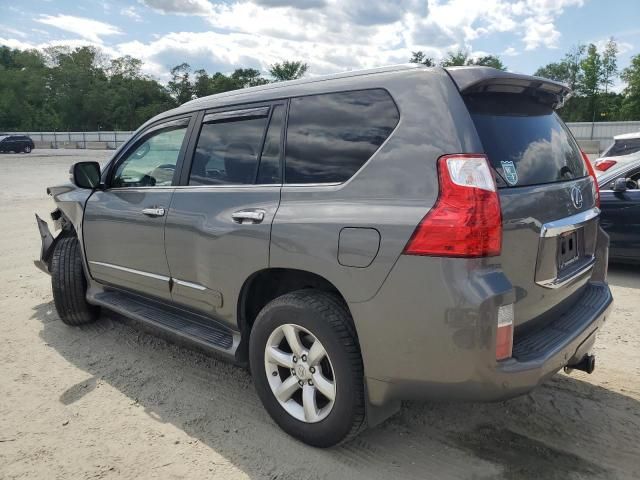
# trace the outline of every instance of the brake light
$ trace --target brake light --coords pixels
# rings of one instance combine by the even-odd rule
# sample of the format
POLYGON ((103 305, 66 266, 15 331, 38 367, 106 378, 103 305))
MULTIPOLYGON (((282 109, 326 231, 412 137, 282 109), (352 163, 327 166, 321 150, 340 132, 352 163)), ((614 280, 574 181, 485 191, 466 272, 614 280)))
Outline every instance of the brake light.
POLYGON ((600 160, 595 163, 595 169, 596 169, 603 172, 614 166, 617 162, 618 161, 612 160, 600 160))
POLYGON ((596 207, 600 208, 600 194, 599 187, 595 171, 591 162, 586 154, 582 150, 581 153, 589 174, 592 178, 593 184, 593 190, 595 201, 596 207))
POLYGON ((496 360, 503 360, 512 357, 513 341, 513 321, 514 317, 513 308, 513 304, 500 306, 498 310, 498 315, 496 339, 496 360))
POLYGON ((435 205, 420 222, 402 253, 410 255, 442 256, 449 257, 482 257, 499 255, 501 251, 502 229, 501 209, 495 182, 485 154, 457 154, 443 156, 438 159, 439 195, 435 205))

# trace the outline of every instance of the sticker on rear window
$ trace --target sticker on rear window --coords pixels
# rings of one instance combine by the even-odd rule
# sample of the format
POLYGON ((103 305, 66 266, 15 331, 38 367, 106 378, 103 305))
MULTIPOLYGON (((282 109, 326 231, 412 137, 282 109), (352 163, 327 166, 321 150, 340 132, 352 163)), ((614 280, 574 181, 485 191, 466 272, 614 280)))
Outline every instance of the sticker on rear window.
POLYGON ((518 176, 515 165, 513 161, 501 161, 502 168, 506 181, 511 185, 517 184, 518 180, 518 176))

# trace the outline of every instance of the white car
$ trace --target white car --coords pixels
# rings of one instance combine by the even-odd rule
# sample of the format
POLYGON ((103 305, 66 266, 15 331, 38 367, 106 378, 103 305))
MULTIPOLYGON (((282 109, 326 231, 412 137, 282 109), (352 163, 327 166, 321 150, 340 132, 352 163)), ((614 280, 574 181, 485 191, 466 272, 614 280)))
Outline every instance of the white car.
POLYGON ((614 142, 605 151, 601 157, 594 162, 595 169, 598 176, 613 167, 619 167, 635 160, 640 159, 640 132, 624 134, 614 136, 614 142))

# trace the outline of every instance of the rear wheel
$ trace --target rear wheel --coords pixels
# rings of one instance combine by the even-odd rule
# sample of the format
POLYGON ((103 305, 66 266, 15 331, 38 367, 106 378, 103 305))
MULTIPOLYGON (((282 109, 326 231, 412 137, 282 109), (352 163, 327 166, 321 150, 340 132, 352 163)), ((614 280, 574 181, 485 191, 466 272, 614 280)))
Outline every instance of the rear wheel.
POLYGON ((355 332, 349 313, 344 304, 338 297, 325 292, 310 290, 301 290, 281 296, 265 306, 258 316, 252 329, 250 341, 250 362, 256 390, 268 412, 280 427, 294 437, 308 444, 319 447, 329 447, 348 440, 359 433, 365 424, 363 366, 355 332))
POLYGON ((88 303, 85 298, 87 288, 87 284, 83 268, 79 240, 75 237, 67 237, 59 239, 54 248, 50 267, 53 294, 56 310, 61 320, 66 324, 74 326, 90 323, 97 319, 99 314, 99 308, 88 303))

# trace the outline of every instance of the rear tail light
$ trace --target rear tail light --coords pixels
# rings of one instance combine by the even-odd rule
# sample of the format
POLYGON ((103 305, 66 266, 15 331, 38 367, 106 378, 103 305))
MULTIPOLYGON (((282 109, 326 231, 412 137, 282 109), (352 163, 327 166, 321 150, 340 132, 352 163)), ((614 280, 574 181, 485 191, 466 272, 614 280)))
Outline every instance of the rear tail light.
POLYGON ((616 165, 617 161, 613 160, 600 160, 595 163, 595 169, 596 169, 603 172, 616 165))
POLYGON ((587 155, 582 151, 581 152, 582 156, 587 169, 589 174, 592 178, 593 184, 593 189, 596 207, 600 208, 600 193, 597 178, 592 164, 587 155))
POLYGON ((404 254, 453 257, 482 257, 499 255, 501 251, 502 225, 500 204, 493 176, 485 154, 457 154, 441 156, 438 160, 439 186, 439 195, 435 205, 420 222, 404 250, 404 254))
POLYGON ((513 339, 513 321, 514 317, 513 308, 513 304, 500 306, 498 310, 498 315, 496 341, 496 360, 503 360, 512 357, 513 339))

